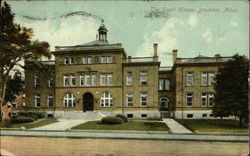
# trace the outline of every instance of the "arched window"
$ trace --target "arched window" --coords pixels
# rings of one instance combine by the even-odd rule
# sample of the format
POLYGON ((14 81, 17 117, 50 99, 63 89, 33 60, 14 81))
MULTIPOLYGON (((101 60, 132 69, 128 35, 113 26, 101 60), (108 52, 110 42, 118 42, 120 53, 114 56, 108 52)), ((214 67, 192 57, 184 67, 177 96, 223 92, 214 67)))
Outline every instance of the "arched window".
POLYGON ((100 103, 101 107, 112 107, 113 105, 113 100, 111 94, 107 92, 104 92, 100 100, 100 103))
POLYGON ((67 107, 74 107, 75 105, 75 98, 74 94, 70 93, 66 93, 68 94, 65 94, 64 99, 64 106, 67 107))
POLYGON ((160 109, 161 111, 165 111, 168 110, 169 106, 169 99, 165 97, 161 97, 163 98, 160 98, 160 109))

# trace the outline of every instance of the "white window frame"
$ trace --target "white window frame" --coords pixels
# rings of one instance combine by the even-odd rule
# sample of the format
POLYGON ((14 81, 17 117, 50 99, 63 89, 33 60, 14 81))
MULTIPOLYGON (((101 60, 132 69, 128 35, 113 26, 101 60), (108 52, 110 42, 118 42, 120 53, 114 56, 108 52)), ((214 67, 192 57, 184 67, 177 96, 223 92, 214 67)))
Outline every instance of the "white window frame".
POLYGON ((147 107, 148 103, 148 93, 140 93, 140 106, 143 107, 147 107), (144 100, 141 98, 145 98, 146 96, 146 100, 144 100), (142 104, 145 103, 147 104, 142 104))
POLYGON ((164 90, 164 79, 159 79, 159 90, 162 91, 164 90))
POLYGON ((75 107, 75 101, 76 103, 75 98, 74 94, 70 93, 66 93, 68 94, 65 94, 63 99, 64 107, 75 107))
POLYGON ((52 108, 50 107, 54 107, 54 96, 49 94, 48 96, 47 94, 47 107, 52 108), (50 102, 51 98, 52 100, 52 106, 50 106, 50 104, 51 100, 50 102))
POLYGON ((102 86, 106 86, 107 85, 107 81, 106 76, 105 74, 101 74, 100 77, 100 85, 102 86))
POLYGON ((84 86, 85 81, 84 80, 84 75, 79 75, 79 86, 84 86))
POLYGON ((63 85, 64 87, 69 87, 70 86, 70 76, 66 75, 63 77, 63 85), (67 81, 66 81, 67 80, 67 81), (67 83, 66 83, 67 82, 67 83))
POLYGON ((215 76, 215 72, 209 72, 208 75, 208 85, 211 86, 213 85, 215 76))
POLYGON ((64 60, 64 64, 74 64, 75 62, 75 58, 73 57, 65 57, 64 60))
POLYGON ((113 61, 113 57, 111 56, 106 56, 106 63, 112 63, 113 61))
POLYGON ((194 86, 194 72, 187 72, 186 75, 186 86, 194 86))
POLYGON ((92 86, 96 86, 96 75, 91 75, 91 84, 92 86))
POLYGON ((208 105, 209 107, 213 107, 214 105, 214 93, 208 93, 208 105), (210 100, 213 99, 212 101, 210 100), (212 102, 212 106, 211 104, 212 102))
POLYGON ((193 103, 194 99, 193 97, 193 93, 186 93, 186 107, 193 107, 193 103), (188 98, 191 98, 191 105, 188 104, 188 98))
POLYGON ((101 56, 101 63, 107 63, 107 60, 106 56, 101 56))
POLYGON ((85 86, 91 86, 91 75, 85 75, 85 86))
POLYGON ((164 84, 164 89, 168 91, 169 89, 170 91, 170 80, 168 79, 163 80, 165 81, 164 84))
POLYGON ((113 75, 111 74, 107 74, 107 86, 112 86, 113 84, 113 75))
POLYGON ((132 86, 133 84, 133 76, 132 72, 126 72, 126 86, 132 86))
POLYGON ((141 86, 145 86, 148 85, 148 72, 146 71, 140 71, 140 84, 141 86))
POLYGON ((100 98, 100 107, 112 107, 113 105, 113 99, 110 93, 109 92, 105 92, 101 95, 103 96, 100 98))
POLYGON ((207 97, 207 93, 202 93, 201 96, 201 107, 207 107, 207 103, 208 101, 207 97), (204 100, 206 101, 203 101, 204 100), (204 102, 206 103, 203 103, 204 102))
POLYGON ((34 95, 34 99, 35 107, 37 108, 41 107, 41 98, 39 94, 35 94, 37 95, 34 95))
POLYGON ((126 96, 126 106, 129 107, 133 107, 134 100, 133 95, 134 97, 133 93, 127 93, 126 96), (130 102, 130 100, 131 100, 131 101, 130 102))
POLYGON ((88 60, 87 57, 83 57, 82 62, 83 60, 83 64, 88 64, 88 60))
POLYGON ((70 86, 75 86, 76 84, 76 79, 75 75, 70 75, 70 86))
POLYGON ((206 72, 202 72, 201 75, 201 85, 203 86, 207 86, 208 84, 208 73, 206 72))
POLYGON ((50 87, 50 88, 54 86, 54 82, 53 79, 49 79, 48 82, 48 87, 50 87))
POLYGON ((39 76, 35 75, 34 78, 34 87, 36 88, 41 87, 41 82, 39 76))

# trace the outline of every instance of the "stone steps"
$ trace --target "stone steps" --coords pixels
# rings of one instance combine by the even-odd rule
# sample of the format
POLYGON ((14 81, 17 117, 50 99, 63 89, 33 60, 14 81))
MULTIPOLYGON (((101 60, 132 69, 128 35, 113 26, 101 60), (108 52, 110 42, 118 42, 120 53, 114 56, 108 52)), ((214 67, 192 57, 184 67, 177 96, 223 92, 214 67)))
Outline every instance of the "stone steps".
POLYGON ((92 120, 99 120, 106 116, 111 116, 116 115, 116 113, 110 112, 99 112, 89 111, 85 112, 79 111, 65 111, 64 114, 63 118, 68 119, 77 119, 92 120))

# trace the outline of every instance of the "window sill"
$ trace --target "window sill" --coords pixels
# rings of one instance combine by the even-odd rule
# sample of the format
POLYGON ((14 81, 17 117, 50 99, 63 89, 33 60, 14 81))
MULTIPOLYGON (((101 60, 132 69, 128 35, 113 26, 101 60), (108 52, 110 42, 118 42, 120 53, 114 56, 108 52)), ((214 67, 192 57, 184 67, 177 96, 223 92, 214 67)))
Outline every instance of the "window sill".
POLYGON ((141 87, 147 87, 149 85, 147 84, 145 85, 138 85, 141 87))

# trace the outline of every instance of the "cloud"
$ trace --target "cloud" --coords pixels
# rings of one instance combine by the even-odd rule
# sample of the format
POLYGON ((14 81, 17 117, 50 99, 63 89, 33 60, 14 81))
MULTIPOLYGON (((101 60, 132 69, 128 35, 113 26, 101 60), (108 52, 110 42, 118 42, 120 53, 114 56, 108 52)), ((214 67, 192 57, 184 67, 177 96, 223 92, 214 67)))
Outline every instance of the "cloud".
POLYGON ((198 23, 198 18, 196 14, 191 14, 188 19, 187 22, 191 27, 195 27, 198 23))
POLYGON ((206 42, 209 43, 213 41, 213 37, 212 33, 210 29, 207 29, 206 31, 202 33, 202 35, 206 42))
POLYGON ((177 28, 175 27, 178 25, 183 25, 183 22, 180 20, 176 18, 170 18, 163 26, 161 29, 156 31, 145 33, 143 38, 143 43, 141 44, 137 50, 135 55, 138 56, 153 56, 153 45, 154 43, 158 43, 158 53, 159 61, 161 62, 161 66, 172 65, 172 58, 171 51, 177 48, 175 47, 179 44, 175 35, 173 35, 173 30, 177 28))
POLYGON ((239 24, 235 21, 231 20, 230 23, 231 26, 234 27, 238 27, 239 24))
POLYGON ((97 32, 97 30, 100 25, 100 20, 91 17, 73 16, 68 18, 63 18, 52 20, 38 21, 32 20, 34 21, 26 20, 20 16, 20 18, 16 18, 16 22, 21 24, 21 25, 29 28, 33 28, 34 34, 33 40, 38 39, 42 41, 48 41, 51 46, 51 50, 54 50, 54 47, 57 46, 75 45, 82 44, 95 40, 95 39, 97 32))

